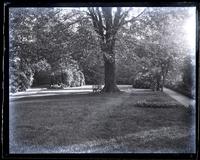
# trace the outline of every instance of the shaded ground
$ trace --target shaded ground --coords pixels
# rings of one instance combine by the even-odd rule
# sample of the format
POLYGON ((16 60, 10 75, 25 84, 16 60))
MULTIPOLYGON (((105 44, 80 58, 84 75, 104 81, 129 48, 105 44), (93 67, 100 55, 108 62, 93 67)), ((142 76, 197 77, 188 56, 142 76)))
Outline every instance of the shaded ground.
POLYGON ((10 105, 10 125, 10 153, 53 153, 96 152, 100 153, 107 152, 134 152, 141 153, 155 152, 157 153, 162 152, 179 153, 194 152, 194 116, 193 112, 176 101, 164 93, 158 92, 153 92, 149 90, 139 90, 133 89, 129 86, 120 86, 121 90, 126 92, 111 94, 93 94, 91 90, 91 86, 87 86, 77 91, 85 90, 85 92, 72 94, 67 90, 56 90, 49 92, 49 90, 40 90, 35 93, 22 93, 11 96, 10 105), (144 100, 148 102, 165 104, 169 107, 139 107, 137 103, 144 100), (39 94, 39 97, 33 96, 39 94))

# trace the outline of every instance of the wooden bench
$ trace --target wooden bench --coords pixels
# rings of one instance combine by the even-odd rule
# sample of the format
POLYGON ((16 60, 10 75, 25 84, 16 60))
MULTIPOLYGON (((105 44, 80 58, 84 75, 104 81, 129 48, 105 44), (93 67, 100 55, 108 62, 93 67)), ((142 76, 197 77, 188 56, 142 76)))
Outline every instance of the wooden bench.
POLYGON ((102 85, 94 85, 92 86, 93 92, 100 92, 102 89, 102 85))

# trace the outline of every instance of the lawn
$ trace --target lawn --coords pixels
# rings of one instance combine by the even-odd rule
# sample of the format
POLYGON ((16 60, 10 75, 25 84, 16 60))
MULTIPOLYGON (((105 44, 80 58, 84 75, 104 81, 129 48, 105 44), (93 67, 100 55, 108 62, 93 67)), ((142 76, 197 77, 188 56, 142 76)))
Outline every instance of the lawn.
POLYGON ((176 152, 181 153, 194 152, 194 115, 190 109, 186 108, 164 93, 160 92, 153 92, 149 90, 135 90, 127 87, 123 92, 110 94, 101 94, 88 92, 84 94, 69 94, 59 93, 42 96, 30 96, 13 99, 10 102, 9 124, 10 130, 10 153, 70 153, 74 152, 93 153, 122 152, 145 153, 153 152, 157 153, 162 152, 168 152, 172 153, 176 152), (156 104, 155 106, 149 104, 156 104))

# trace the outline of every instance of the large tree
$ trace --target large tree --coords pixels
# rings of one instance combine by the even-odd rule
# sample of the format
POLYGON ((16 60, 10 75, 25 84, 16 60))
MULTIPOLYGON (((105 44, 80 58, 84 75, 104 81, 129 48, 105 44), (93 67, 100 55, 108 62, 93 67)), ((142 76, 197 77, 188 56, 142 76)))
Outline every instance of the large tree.
POLYGON ((117 7, 115 11, 113 7, 89 7, 88 10, 88 15, 90 16, 93 23, 93 27, 100 37, 101 41, 100 47, 103 54, 105 75, 105 85, 102 91, 105 92, 118 92, 119 90, 116 84, 115 68, 115 54, 114 49, 116 40, 116 36, 119 29, 124 25, 131 21, 134 21, 142 12, 136 17, 134 17, 128 20, 127 19, 130 9, 124 11, 121 7, 117 7))

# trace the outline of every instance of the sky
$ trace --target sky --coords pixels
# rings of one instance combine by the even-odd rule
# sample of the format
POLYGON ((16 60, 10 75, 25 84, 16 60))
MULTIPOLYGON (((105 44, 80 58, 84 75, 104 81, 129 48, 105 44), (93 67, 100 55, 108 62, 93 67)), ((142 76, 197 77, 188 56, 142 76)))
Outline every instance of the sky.
POLYGON ((189 47, 190 45, 192 49, 195 49, 196 33, 196 9, 195 7, 190 7, 189 12, 191 15, 186 21, 183 28, 184 28, 185 32, 186 32, 186 36, 189 47))

